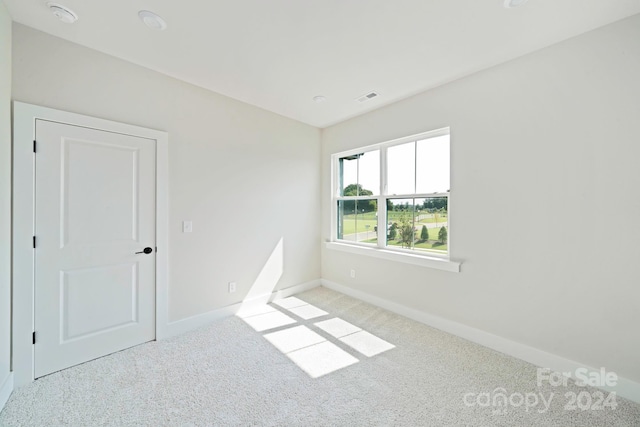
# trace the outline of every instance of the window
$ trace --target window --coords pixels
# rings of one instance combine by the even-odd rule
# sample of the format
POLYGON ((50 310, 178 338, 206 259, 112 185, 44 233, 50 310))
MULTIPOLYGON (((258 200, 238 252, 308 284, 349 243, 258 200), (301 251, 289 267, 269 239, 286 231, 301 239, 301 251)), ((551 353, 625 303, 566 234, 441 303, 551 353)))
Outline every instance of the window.
POLYGON ((448 257, 449 251, 449 220, 450 170, 449 129, 448 128, 333 155, 334 176, 333 191, 333 241, 366 247, 387 249, 401 252, 448 257))

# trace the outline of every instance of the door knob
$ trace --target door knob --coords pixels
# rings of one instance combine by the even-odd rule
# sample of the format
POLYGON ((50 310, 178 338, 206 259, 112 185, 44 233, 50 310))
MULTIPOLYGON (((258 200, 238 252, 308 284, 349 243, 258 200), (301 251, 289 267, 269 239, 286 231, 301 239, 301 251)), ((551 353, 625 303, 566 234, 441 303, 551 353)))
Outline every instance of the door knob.
POLYGON ((145 254, 149 254, 153 252, 153 249, 151 247, 147 247, 142 250, 144 251, 137 252, 134 254, 140 254, 144 253, 145 254))

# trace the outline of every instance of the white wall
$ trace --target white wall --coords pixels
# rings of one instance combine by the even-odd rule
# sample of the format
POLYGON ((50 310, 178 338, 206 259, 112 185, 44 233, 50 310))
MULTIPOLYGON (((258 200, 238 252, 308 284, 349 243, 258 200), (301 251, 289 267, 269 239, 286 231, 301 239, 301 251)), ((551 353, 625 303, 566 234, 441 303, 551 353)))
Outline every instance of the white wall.
POLYGON ((278 270, 260 282, 263 290, 281 289, 318 279, 320 275, 320 201, 317 196, 320 186, 320 132, 315 128, 205 90, 152 71, 14 23, 13 42, 13 99, 107 119, 167 131, 169 135, 170 225, 170 258, 169 309, 172 322, 242 301, 250 291, 281 238, 283 250, 272 258, 278 260, 281 255, 282 275, 278 270), (193 221, 193 234, 181 233, 181 222, 186 219, 193 221), (237 293, 229 294, 226 287, 229 281, 237 281, 237 293))
POLYGON ((330 155, 336 152, 451 125, 452 174, 450 219, 452 258, 463 261, 462 272, 457 274, 322 249, 322 278, 369 294, 485 331, 592 367, 605 367, 632 381, 640 382, 640 167, 640 14, 630 18, 323 130, 323 239, 330 238, 330 155), (357 279, 349 278, 349 269, 357 269, 357 279))
POLYGON ((11 29, 12 25, 10 17, 4 3, 0 0, 0 410, 3 405, 9 385, 10 358, 11 302, 11 108, 11 29))
POLYGON ((13 33, 13 99, 168 131, 170 135, 170 316, 174 321, 241 301, 258 277, 279 277, 277 289, 319 278, 319 226, 322 222, 322 237, 329 238, 329 159, 331 153, 445 126, 452 126, 452 257, 464 261, 462 273, 455 274, 322 249, 322 277, 406 306, 427 312, 592 366, 604 366, 631 380, 640 381, 640 333, 638 329, 640 306, 640 270, 636 267, 640 252, 640 175, 638 171, 640 124, 640 16, 636 16, 324 130, 320 171, 319 133, 316 129, 16 24, 13 33), (273 252, 283 238, 284 273, 260 274, 268 259, 279 259, 273 252), (194 220, 194 234, 180 233, 182 219, 194 220), (238 294, 226 293, 226 281, 238 281, 238 294), (322 175, 322 220, 318 195, 322 175), (357 279, 348 278, 351 267, 358 271, 357 279), (492 210, 501 213, 497 219, 486 213, 492 210))

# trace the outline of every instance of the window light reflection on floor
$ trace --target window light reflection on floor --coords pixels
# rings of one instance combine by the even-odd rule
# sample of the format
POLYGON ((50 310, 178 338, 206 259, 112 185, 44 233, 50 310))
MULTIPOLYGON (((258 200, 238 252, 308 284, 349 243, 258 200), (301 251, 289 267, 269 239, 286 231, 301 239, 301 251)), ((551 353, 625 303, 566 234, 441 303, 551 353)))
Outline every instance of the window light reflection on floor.
POLYGON ((316 323, 314 325, 348 345, 357 351, 368 357, 374 356, 395 347, 395 346, 362 329, 339 318, 334 318, 328 320, 316 323))
POLYGON ((317 378, 327 374, 357 363, 357 359, 334 344, 326 341, 321 343, 289 353, 287 356, 303 370, 313 378, 317 378))
POLYGON ((333 318, 311 324, 291 326, 299 322, 283 312, 288 312, 301 319, 303 323, 311 319, 329 315, 329 313, 295 297, 274 300, 273 305, 263 305, 239 312, 238 316, 258 332, 262 332, 274 329, 280 330, 264 334, 264 338, 285 355, 312 378, 317 378, 359 362, 358 358, 341 348, 337 344, 344 345, 369 358, 394 348, 394 345, 354 325, 339 318, 333 318), (312 328, 325 335, 314 332, 312 328), (331 342, 330 339, 335 339, 335 343, 331 342))
POLYGON ((267 334, 263 336, 280 351, 285 354, 326 341, 326 339, 311 330, 305 326, 297 326, 291 328, 267 334))
POLYGON ((357 351, 368 357, 371 357, 382 353, 395 347, 395 346, 389 343, 366 331, 362 331, 340 338, 340 341, 348 345, 357 351))
POLYGON ((244 321, 257 331, 260 332, 296 323, 294 319, 275 309, 274 311, 242 318, 244 321))
POLYGON ((243 305, 237 313, 237 317, 244 319, 253 316, 261 314, 270 313, 278 310, 270 305, 264 304, 253 304, 251 305, 243 305))
POLYGON ((309 305, 308 303, 295 297, 288 297, 282 299, 274 300, 273 303, 274 304, 281 307, 285 309, 289 309, 305 305, 309 305))
POLYGON ((307 320, 328 315, 329 313, 311 305, 302 306, 289 309, 289 311, 297 316, 307 320))
POLYGON ((290 297, 279 300, 274 301, 274 305, 275 304, 304 319, 307 320, 328 315, 329 313, 303 301, 294 297, 290 297))
POLYGON ((320 322, 315 323, 314 325, 319 328, 331 335, 338 338, 357 332, 361 331, 362 329, 354 325, 339 318, 333 318, 328 320, 320 322))

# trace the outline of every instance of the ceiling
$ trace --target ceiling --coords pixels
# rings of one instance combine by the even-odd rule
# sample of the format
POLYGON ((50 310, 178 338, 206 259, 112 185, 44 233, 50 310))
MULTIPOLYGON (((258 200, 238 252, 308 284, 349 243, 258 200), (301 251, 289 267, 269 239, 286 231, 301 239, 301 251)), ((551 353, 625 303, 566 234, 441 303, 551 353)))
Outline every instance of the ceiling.
POLYGON ((49 11, 45 0, 3 0, 14 21, 291 118, 322 128, 598 27, 640 12, 640 0, 530 0, 519 8, 505 9, 502 0, 145 0, 111 0, 105 1, 55 0, 74 11, 80 19, 73 24, 62 23, 49 11), (164 18, 169 27, 164 31, 152 30, 143 25, 137 15, 139 10, 151 10, 164 18), (363 104, 355 99, 372 91, 381 95, 363 104), (318 104, 312 100, 319 94, 327 99, 318 104))

